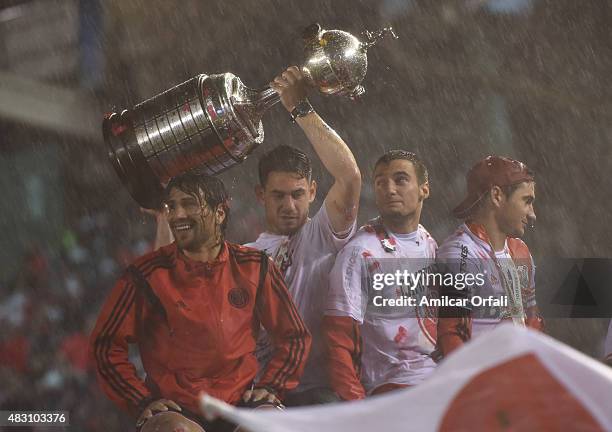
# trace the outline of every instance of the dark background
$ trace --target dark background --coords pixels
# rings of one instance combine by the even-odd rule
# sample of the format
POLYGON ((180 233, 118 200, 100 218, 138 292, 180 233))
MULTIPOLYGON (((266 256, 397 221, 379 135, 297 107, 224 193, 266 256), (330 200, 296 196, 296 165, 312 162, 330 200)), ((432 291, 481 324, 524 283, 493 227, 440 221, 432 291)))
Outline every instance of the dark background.
MULTIPOLYGON (((537 173, 537 227, 525 236, 535 258, 612 258, 611 197, 610 193, 612 93, 608 80, 612 73, 611 4, 606 0, 432 0, 198 1, 40 0, 0 2, 0 184, 3 195, 0 223, 0 321, 4 328, 0 341, 0 406, 7 408, 71 409, 76 430, 116 430, 124 420, 98 391, 83 351, 88 332, 102 300, 127 262, 150 249, 155 225, 151 218, 140 213, 108 163, 99 125, 105 112, 127 108, 197 74, 233 72, 249 86, 260 87, 301 57, 300 30, 311 22, 355 33, 392 24, 400 40, 386 39, 370 50, 365 96, 358 102, 313 94, 313 106, 352 148, 364 176, 360 223, 375 215, 370 178, 373 161, 386 149, 401 148, 417 152, 429 166, 432 195, 426 204, 422 222, 440 243, 458 225, 449 212, 464 196, 464 174, 476 160, 493 153, 521 159, 537 173)), ((332 181, 319 164, 303 134, 279 105, 264 116, 265 142, 245 164, 221 175, 233 196, 229 239, 238 242, 252 241, 263 227, 262 214, 254 198, 257 156, 282 142, 301 147, 313 157, 320 192, 315 211, 332 181)), ((599 356, 607 320, 549 320, 548 333, 594 356, 599 356)))

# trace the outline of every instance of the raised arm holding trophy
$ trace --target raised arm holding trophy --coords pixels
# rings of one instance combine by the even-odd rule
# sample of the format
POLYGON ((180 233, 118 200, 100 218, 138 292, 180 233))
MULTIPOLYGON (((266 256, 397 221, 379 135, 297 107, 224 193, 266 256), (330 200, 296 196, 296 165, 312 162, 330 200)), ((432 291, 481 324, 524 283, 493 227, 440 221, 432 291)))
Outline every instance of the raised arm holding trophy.
MULTIPOLYGON (((209 75, 201 74, 127 110, 108 114, 103 123, 104 138, 109 150, 109 157, 120 178, 134 199, 144 208, 159 208, 163 184, 173 177, 196 168, 209 175, 220 173, 241 162, 263 141, 264 135, 261 119, 266 110, 280 101, 278 93, 269 87, 258 91, 245 86, 239 78, 231 73, 209 75)), ((338 94, 355 98, 365 93, 361 83, 367 72, 367 49, 387 34, 397 38, 390 27, 374 32, 364 31, 363 41, 342 30, 324 30, 316 23, 304 30, 304 60, 300 69, 309 84, 316 87, 324 94, 338 94)))

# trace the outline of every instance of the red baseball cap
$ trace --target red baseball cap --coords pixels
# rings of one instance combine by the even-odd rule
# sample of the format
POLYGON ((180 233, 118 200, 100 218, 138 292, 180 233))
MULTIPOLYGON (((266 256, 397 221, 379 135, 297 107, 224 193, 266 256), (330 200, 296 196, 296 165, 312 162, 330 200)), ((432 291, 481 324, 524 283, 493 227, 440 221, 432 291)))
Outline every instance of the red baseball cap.
POLYGON ((524 163, 510 158, 498 156, 489 156, 479 161, 471 168, 466 177, 468 195, 452 212, 458 218, 465 218, 485 194, 489 191, 492 186, 496 185, 500 187, 514 185, 526 181, 534 181, 534 177, 533 173, 524 163))

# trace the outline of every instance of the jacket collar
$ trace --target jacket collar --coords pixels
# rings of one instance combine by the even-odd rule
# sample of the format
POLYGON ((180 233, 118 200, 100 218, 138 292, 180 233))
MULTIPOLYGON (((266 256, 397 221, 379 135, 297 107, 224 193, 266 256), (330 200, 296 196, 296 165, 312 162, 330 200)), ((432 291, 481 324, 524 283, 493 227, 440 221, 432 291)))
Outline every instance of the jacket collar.
POLYGON ((185 255, 182 250, 177 247, 176 243, 177 242, 173 243, 175 250, 176 257, 184 263, 187 267, 196 268, 202 267, 205 268, 211 268, 215 267, 224 263, 228 260, 229 256, 229 249, 228 245, 226 241, 224 241, 221 247, 220 253, 213 261, 207 262, 203 262, 192 259, 185 255))

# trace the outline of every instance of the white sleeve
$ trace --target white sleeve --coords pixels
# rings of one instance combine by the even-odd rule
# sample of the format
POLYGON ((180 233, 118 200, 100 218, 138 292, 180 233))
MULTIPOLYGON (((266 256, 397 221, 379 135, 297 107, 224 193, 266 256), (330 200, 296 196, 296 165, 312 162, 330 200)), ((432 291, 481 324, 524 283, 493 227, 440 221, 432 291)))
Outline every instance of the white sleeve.
POLYGON ((325 203, 323 203, 308 225, 306 234, 309 241, 320 241, 322 246, 333 252, 337 252, 344 247, 353 236, 356 230, 356 221, 354 221, 350 228, 342 232, 335 233, 327 212, 325 203))
MULTIPOLYGON (((484 273, 482 260, 476 258, 473 252, 467 245, 460 241, 456 240, 444 243, 436 250, 436 270, 444 275, 449 274, 456 275, 461 273, 466 274, 475 274, 484 273)), ((451 298, 457 298, 468 299, 482 294, 481 290, 491 291, 488 287, 490 283, 487 277, 485 281, 485 286, 479 286, 455 288, 453 285, 440 287, 440 294, 449 296, 451 298)), ((467 309, 472 309, 468 302, 467 309)))
POLYGON ((364 250, 359 246, 346 245, 338 254, 329 278, 329 288, 325 311, 325 315, 332 316, 349 316, 362 324, 365 312, 363 305, 362 280, 363 262, 362 254, 364 250))

